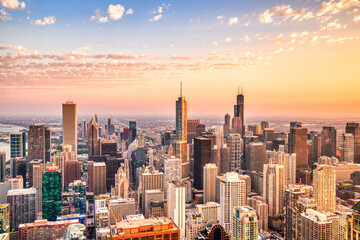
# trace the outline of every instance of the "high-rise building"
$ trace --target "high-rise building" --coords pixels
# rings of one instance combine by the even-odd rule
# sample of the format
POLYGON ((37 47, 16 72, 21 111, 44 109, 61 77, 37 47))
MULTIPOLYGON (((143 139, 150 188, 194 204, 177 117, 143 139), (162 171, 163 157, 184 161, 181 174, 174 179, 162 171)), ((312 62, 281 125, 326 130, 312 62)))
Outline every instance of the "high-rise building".
MULTIPOLYGON (((145 196, 145 192, 148 190, 159 190, 164 191, 164 182, 165 184, 164 177, 164 173, 156 171, 151 171, 153 172, 147 171, 141 174, 141 184, 142 196, 145 196)), ((141 204, 142 208, 142 212, 144 212, 145 208, 145 197, 143 197, 142 200, 141 204)))
POLYGON ((294 153, 290 154, 282 152, 276 152, 274 157, 275 163, 283 165, 284 167, 285 184, 287 187, 287 185, 296 183, 296 154, 294 153))
POLYGON ((350 122, 352 123, 347 123, 346 128, 346 133, 352 133, 354 137, 354 163, 360 163, 360 124, 359 122, 355 123, 356 122, 350 122))
POLYGON ((232 218, 231 235, 231 239, 234 240, 242 239, 253 240, 257 240, 259 231, 258 222, 259 222, 255 210, 248 206, 238 206, 233 209, 232 218))
MULTIPOLYGON (((325 211, 335 212, 336 204, 336 172, 331 165, 318 165, 316 169, 313 170, 313 176, 314 194, 317 205, 317 211, 325 211)), ((326 157, 320 157, 323 158, 328 158, 326 157)))
POLYGON ((94 118, 92 118, 88 126, 88 155, 90 156, 99 155, 99 151, 98 138, 99 132, 98 125, 96 121, 94 121, 94 118))
POLYGON ((112 235, 112 239, 116 240, 141 239, 151 238, 155 239, 155 237, 158 239, 170 239, 170 235, 172 240, 180 240, 180 230, 172 220, 168 218, 164 217, 158 217, 160 218, 141 219, 143 220, 121 221, 116 223, 116 234, 112 235))
POLYGON ((68 185, 76 180, 81 180, 81 162, 76 160, 73 160, 69 161, 65 161, 64 164, 64 186, 67 190, 68 185))
POLYGON ((227 138, 227 146, 228 146, 230 150, 229 151, 230 155, 229 156, 229 169, 230 171, 234 171, 238 168, 241 168, 241 157, 243 150, 243 142, 240 134, 236 133, 234 134, 229 134, 227 138))
POLYGON ((9 233, 10 231, 10 205, 8 204, 0 204, 0 234, 5 233, 9 233))
POLYGON ((37 219, 42 219, 42 175, 46 168, 47 167, 45 166, 50 164, 46 164, 40 163, 42 164, 37 164, 33 165, 32 170, 32 183, 33 184, 30 186, 35 188, 37 192, 36 199, 37 219))
POLYGON ((21 175, 23 179, 23 184, 24 188, 26 187, 27 171, 27 162, 26 158, 22 158, 18 157, 20 158, 11 158, 10 161, 10 177, 15 178, 19 175, 21 175))
POLYGON ((63 137, 63 145, 71 145, 72 149, 75 153, 75 161, 77 158, 77 106, 74 102, 70 101, 68 101, 62 105, 62 117, 63 137))
POLYGON ((137 134, 136 121, 129 121, 129 144, 131 144, 136 138, 137 134))
POLYGON ((312 209, 308 209, 307 211, 301 214, 301 239, 314 240, 338 239, 339 232, 338 228, 339 216, 333 213, 329 212, 324 212, 316 211, 312 209))
MULTIPOLYGON (((145 218, 149 218, 150 214, 150 208, 152 203, 163 203, 164 201, 164 191, 160 190, 161 189, 158 189, 154 190, 146 190, 144 196, 143 194, 144 200, 144 210, 143 215, 144 213, 145 218)), ((152 216, 157 213, 153 212, 152 211, 152 216)), ((162 211, 159 209, 158 209, 158 210, 162 211)), ((156 209, 151 209, 154 210, 156 209)))
POLYGON ((296 153, 296 156, 297 170, 301 169, 305 169, 309 168, 308 157, 307 128, 302 128, 300 123, 294 124, 296 123, 291 123, 290 130, 289 139, 289 153, 296 153), (299 126, 297 127, 291 127, 292 126, 299 126))
POLYGON ((68 226, 74 224, 79 223, 79 219, 72 219, 70 220, 55 221, 53 222, 46 220, 36 220, 38 221, 28 223, 20 224, 19 227, 18 239, 20 240, 24 240, 47 239, 60 239, 64 237, 68 226))
POLYGON ((227 172, 225 178, 220 181, 220 223, 225 229, 227 233, 231 230, 231 226, 232 212, 234 207, 241 206, 246 206, 246 183, 244 180, 240 180, 238 174, 234 172, 227 172))
POLYGON ((248 200, 248 205, 252 207, 256 212, 258 220, 258 225, 259 231, 268 231, 268 205, 261 196, 254 196, 249 199, 248 200))
POLYGON ((115 176, 115 185, 112 191, 111 195, 113 196, 117 196, 123 198, 128 198, 129 194, 129 181, 127 177, 125 172, 122 167, 120 167, 117 172, 115 176))
POLYGON ((311 153, 312 159, 310 159, 312 163, 316 163, 318 159, 321 155, 322 145, 322 138, 320 134, 316 132, 310 132, 311 139, 312 145, 312 151, 311 153))
POLYGON ((301 223, 301 219, 297 217, 297 213, 301 213, 299 207, 298 201, 300 197, 309 197, 310 195, 310 186, 306 185, 302 185, 298 184, 300 185, 291 185, 285 192, 285 232, 286 239, 299 239, 301 229, 298 229, 298 227, 301 223))
POLYGON ((115 131, 114 126, 112 122, 112 117, 108 118, 108 126, 107 124, 108 130, 108 134, 109 138, 113 135, 115 131))
POLYGON ((186 102, 185 97, 182 96, 182 83, 181 85, 180 96, 176 102, 176 139, 179 140, 186 141, 187 139, 187 100, 186 102))
POLYGON ((168 183, 173 181, 176 180, 180 180, 182 179, 181 170, 181 160, 178 158, 177 158, 171 157, 173 158, 164 159, 164 178, 165 194, 167 194, 168 183))
POLYGON ((7 194, 7 203, 10 204, 10 231, 17 231, 19 224, 23 223, 34 222, 36 218, 36 188, 29 188, 27 189, 21 189, 9 190, 7 194))
POLYGON ((220 152, 220 172, 221 174, 225 174, 226 172, 230 172, 230 148, 225 144, 221 147, 220 152))
POLYGON ((241 134, 242 132, 242 128, 243 126, 242 121, 240 117, 233 117, 232 120, 232 132, 235 133, 241 134))
POLYGON ((203 168, 203 177, 204 191, 203 195, 204 203, 210 202, 214 202, 216 199, 216 177, 218 174, 218 169, 216 165, 212 163, 208 163, 210 164, 206 164, 203 168))
POLYGON ((15 178, 6 178, 4 182, 0 182, 0 204, 6 203, 7 202, 7 198, 6 198, 8 190, 23 189, 23 180, 22 176, 18 176, 15 178))
POLYGON ((359 202, 353 206, 352 209, 352 214, 348 216, 345 229, 345 238, 343 239, 350 240, 355 240, 360 239, 360 230, 359 226, 360 212, 360 202, 359 202))
POLYGON ((265 200, 269 207, 269 216, 276 216, 283 213, 284 201, 284 193, 285 189, 284 180, 284 166, 279 164, 273 164, 264 164, 263 175, 263 196, 265 200))
POLYGON ((6 173, 6 156, 5 152, 0 152, 0 182, 4 182, 5 181, 6 173))
POLYGON ((257 172, 261 172, 263 171, 263 167, 266 162, 266 147, 263 143, 259 142, 252 142, 247 145, 245 153, 246 153, 245 159, 246 166, 246 170, 251 171, 257 172))
POLYGON ((336 130, 334 127, 324 126, 323 129, 321 136, 322 142, 321 147, 322 145, 322 151, 321 151, 323 156, 334 157, 336 157, 336 149, 337 137, 336 130))
POLYGON ((104 162, 95 162, 91 161, 89 162, 88 163, 88 172, 89 192, 93 192, 95 196, 96 195, 106 193, 106 166, 104 162))
POLYGON ((187 215, 187 219, 185 223, 185 239, 188 240, 193 240, 203 228, 205 224, 203 223, 202 219, 202 215, 197 213, 188 213, 187 215))
POLYGON ((227 113, 224 117, 224 124, 223 126, 224 134, 222 135, 226 136, 230 133, 231 127, 231 116, 228 114, 227 113))
POLYGON ((214 221, 210 221, 210 222, 206 224, 205 228, 197 235, 195 239, 198 240, 229 240, 230 238, 229 234, 227 232, 222 225, 214 221))
POLYGON ((110 225, 114 225, 116 221, 120 221, 125 217, 128 215, 132 215, 136 214, 136 212, 135 199, 131 198, 113 198, 109 199, 108 204, 111 214, 109 214, 110 220, 110 225))
POLYGON ((35 124, 29 126, 28 139, 28 161, 31 161, 37 159, 42 159, 44 163, 45 162, 50 162, 50 154, 51 136, 49 128, 47 126, 46 128, 44 124, 35 124))
POLYGON ((354 135, 350 133, 345 133, 347 134, 343 134, 342 139, 343 144, 342 149, 342 157, 344 162, 354 162, 354 135))
POLYGON ((168 211, 167 209, 168 217, 172 219, 176 225, 180 230, 180 235, 182 238, 185 237, 185 187, 183 183, 179 181, 175 181, 168 183, 167 203, 168 211))
POLYGON ((58 215, 61 215, 61 195, 62 191, 61 176, 61 172, 56 169, 58 168, 51 167, 53 168, 48 168, 43 172, 42 179, 42 206, 43 218, 51 221, 55 221, 58 215))
POLYGON ((220 204, 215 202, 208 202, 205 204, 197 204, 196 207, 196 212, 202 215, 203 222, 206 223, 212 220, 217 221, 217 223, 220 219, 220 204))
POLYGON ((242 89, 240 94, 240 91, 237 96, 237 101, 235 106, 234 104, 234 118, 237 117, 239 117, 241 120, 241 126, 242 124, 241 131, 241 136, 244 136, 245 134, 244 117, 244 97, 242 89))
POLYGON ((198 137, 194 139, 194 187, 199 190, 203 189, 203 168, 205 164, 210 163, 211 159, 211 139, 202 137, 198 137))
POLYGON ((26 157, 26 133, 24 132, 17 132, 13 133, 10 133, 10 156, 11 158, 22 157, 26 157))
POLYGON ((197 127, 200 123, 200 120, 198 119, 196 120, 187 120, 187 143, 191 144, 193 139, 196 137, 196 131, 197 127))

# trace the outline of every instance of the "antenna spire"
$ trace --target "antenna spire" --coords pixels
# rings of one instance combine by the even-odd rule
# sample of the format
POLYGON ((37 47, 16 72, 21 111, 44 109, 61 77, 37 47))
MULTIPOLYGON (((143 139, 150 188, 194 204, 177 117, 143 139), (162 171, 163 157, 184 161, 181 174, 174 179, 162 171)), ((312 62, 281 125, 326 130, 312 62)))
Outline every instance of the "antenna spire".
POLYGON ((180 97, 182 97, 182 80, 180 83, 180 97))
POLYGON ((238 94, 240 94, 240 86, 238 84, 238 94))
POLYGON ((241 88, 241 93, 243 96, 243 85, 241 88))

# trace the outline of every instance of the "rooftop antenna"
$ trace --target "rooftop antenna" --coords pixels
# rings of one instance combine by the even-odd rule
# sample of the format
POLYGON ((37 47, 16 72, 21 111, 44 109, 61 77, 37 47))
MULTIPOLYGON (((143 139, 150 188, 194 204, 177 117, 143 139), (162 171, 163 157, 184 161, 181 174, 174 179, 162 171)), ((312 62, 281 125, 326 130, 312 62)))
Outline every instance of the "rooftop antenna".
POLYGON ((180 97, 182 97, 182 80, 180 83, 180 97))
POLYGON ((241 86, 241 95, 243 95, 243 86, 241 86))
POLYGON ((238 94, 240 94, 240 86, 238 84, 238 94))

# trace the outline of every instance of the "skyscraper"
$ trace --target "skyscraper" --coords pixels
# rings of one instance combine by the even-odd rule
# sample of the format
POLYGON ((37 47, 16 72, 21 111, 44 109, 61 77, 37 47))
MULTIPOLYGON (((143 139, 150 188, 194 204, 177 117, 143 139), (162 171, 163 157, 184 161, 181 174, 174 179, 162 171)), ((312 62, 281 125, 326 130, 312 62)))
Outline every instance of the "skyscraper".
POLYGON ((198 119, 196 120, 187 120, 187 143, 191 144, 193 139, 196 137, 196 131, 197 127, 200 123, 200 120, 198 119))
POLYGON ((321 136, 322 142, 321 147, 322 145, 322 155, 325 156, 332 157, 336 157, 336 141, 337 139, 336 130, 334 127, 324 126, 323 129, 321 136))
POLYGON ((203 189, 203 167, 204 167, 206 163, 210 163, 211 159, 211 140, 207 138, 202 137, 198 137, 194 139, 194 187, 199 190, 203 189))
POLYGON ((128 198, 129 194, 129 181, 123 168, 121 167, 119 167, 117 172, 115 175, 115 186, 112 190, 112 196, 118 196, 122 198, 128 198))
POLYGON ((236 133, 232 134, 229 134, 227 138, 227 145, 230 149, 229 162, 229 171, 234 171, 238 168, 241 168, 241 155, 243 151, 243 142, 241 137, 240 134, 236 133))
POLYGON ((26 133, 24 132, 17 132, 15 133, 10 133, 10 158, 21 157, 26 157, 26 133))
POLYGON ((181 160, 178 158, 171 157, 173 158, 164 159, 164 178, 165 194, 167 194, 168 183, 173 181, 176 180, 180 180, 182 179, 181 170, 181 160))
POLYGON ((225 227, 226 232, 230 232, 231 228, 231 224, 232 214, 233 208, 239 206, 245 206, 246 202, 246 183, 244 180, 240 180, 238 174, 234 172, 227 172, 225 178, 220 181, 220 224, 225 227))
POLYGON ((354 135, 350 133, 345 133, 347 134, 343 134, 342 139, 343 137, 342 157, 344 162, 354 162, 354 145, 355 147, 354 140, 354 135))
POLYGON ((168 183, 167 205, 168 209, 167 211, 169 219, 170 217, 178 227, 180 230, 180 235, 181 237, 185 237, 185 187, 183 183, 179 181, 175 181, 168 183))
POLYGON ((9 233, 10 231, 10 205, 8 204, 0 204, 0 234, 5 233, 9 233))
POLYGON ((63 117, 62 121, 63 131, 63 145, 71 145, 72 147, 72 151, 76 152, 75 153, 75 161, 77 158, 77 106, 74 102, 70 101, 68 101, 62 105, 62 117, 63 117))
MULTIPOLYGON (((335 212, 336 204, 336 173, 334 169, 331 165, 322 165, 317 165, 317 168, 313 170, 313 177, 314 193, 318 211, 325 211, 335 212)), ((328 158, 327 161, 332 161, 328 158)), ((323 161, 323 163, 326 159, 321 160, 323 161)), ((323 156, 322 158, 327 158, 323 156)))
POLYGON ((6 157, 5 152, 0 152, 0 182, 4 182, 5 181, 6 173, 6 157))
MULTIPOLYGON (((164 173, 156 171, 151 171, 153 172, 148 171, 143 173, 142 172, 141 183, 142 196, 145 196, 145 192, 148 190, 159 190, 164 191, 164 173)), ((142 198, 142 202, 141 204, 143 212, 144 212, 145 208, 145 197, 142 198)))
POLYGON ((261 172, 263 171, 263 167, 266 162, 266 147, 263 143, 259 142, 252 142, 247 145, 245 160, 246 159, 245 164, 246 162, 246 170, 250 171, 261 172))
POLYGON ((227 113, 224 117, 224 126, 223 124, 224 130, 224 136, 226 136, 230 133, 231 125, 231 116, 228 114, 227 113))
POLYGON ((21 175, 23 179, 24 188, 26 187, 27 171, 27 162, 26 158, 11 158, 10 161, 10 174, 12 178, 16 178, 19 175, 21 175))
POLYGON ((92 118, 88 126, 88 155, 90 156, 99 155, 98 136, 99 138, 98 133, 99 131, 97 122, 92 118))
POLYGON ((292 122, 290 125, 289 146, 289 153, 296 153, 296 160, 297 170, 310 168, 309 167, 308 158, 308 153, 307 132, 307 128, 302 128, 300 122, 292 122))
POLYGON ((211 163, 207 163, 203 168, 203 177, 204 191, 203 195, 204 203, 211 202, 215 202, 216 198, 216 177, 218 174, 218 168, 215 164, 211 163))
POLYGON ((226 144, 222 146, 220 150, 220 173, 225 174, 226 172, 230 172, 230 149, 226 144))
POLYGON ((353 122, 351 123, 347 123, 346 128, 346 133, 352 133, 354 136, 354 163, 360 163, 360 124, 358 121, 357 123, 353 122))
POLYGON ((241 136, 244 136, 245 134, 244 117, 244 98, 243 91, 242 89, 240 94, 240 91, 237 96, 237 101, 235 106, 234 104, 234 118, 239 117, 241 120, 241 136))
POLYGON ((129 121, 129 144, 130 144, 136 139, 137 133, 136 125, 136 121, 129 121))
POLYGON ((50 162, 50 146, 51 142, 50 135, 50 130, 43 124, 35 124, 29 126, 28 139, 28 160, 29 162, 36 159, 41 159, 44 163, 46 162, 50 162), (45 159, 47 155, 48 159, 45 159))
POLYGON ((95 162, 91 161, 89 162, 88 163, 88 172, 89 192, 93 192, 95 196, 104 193, 106 193, 106 166, 104 162, 95 162))
POLYGON ((46 169, 43 173, 42 178, 42 204, 43 218, 52 221, 56 220, 57 216, 61 215, 61 197, 62 189, 61 176, 61 172, 57 170, 58 169, 54 167, 46 169))
POLYGON ((81 162, 76 160, 73 160, 69 161, 65 161, 64 164, 64 188, 67 189, 68 185, 76 180, 81 180, 81 162))
POLYGON ((284 201, 284 190, 285 192, 284 185, 284 166, 279 164, 273 164, 264 164, 263 175, 263 196, 265 200, 269 207, 269 216, 275 216, 283 213, 284 201))
POLYGON ((255 210, 248 206, 238 206, 233 209, 232 218, 231 235, 231 239, 234 240, 244 239, 251 240, 257 240, 258 238, 259 229, 258 227, 259 223, 255 210))

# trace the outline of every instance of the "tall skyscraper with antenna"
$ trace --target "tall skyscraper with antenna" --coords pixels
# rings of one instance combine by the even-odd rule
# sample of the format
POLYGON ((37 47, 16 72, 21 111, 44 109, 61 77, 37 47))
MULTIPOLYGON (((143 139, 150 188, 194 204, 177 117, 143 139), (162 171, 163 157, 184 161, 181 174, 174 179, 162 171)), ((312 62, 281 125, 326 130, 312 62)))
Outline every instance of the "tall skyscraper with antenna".
POLYGON ((76 152, 75 153, 75 161, 77 157, 77 106, 74 102, 70 101, 68 101, 62 105, 62 112, 63 120, 62 124, 63 128, 63 146, 67 145, 71 145, 72 147, 72 151, 76 152))
POLYGON ((234 105, 234 118, 240 118, 241 120, 241 130, 240 134, 243 136, 245 135, 244 118, 244 98, 243 89, 241 86, 241 91, 240 93, 240 88, 238 88, 238 92, 236 105, 234 105))

